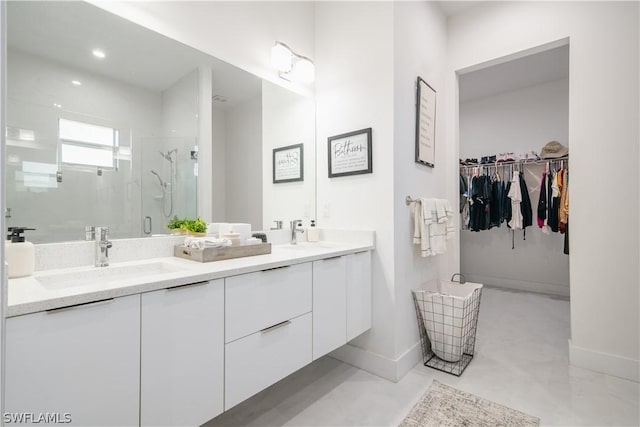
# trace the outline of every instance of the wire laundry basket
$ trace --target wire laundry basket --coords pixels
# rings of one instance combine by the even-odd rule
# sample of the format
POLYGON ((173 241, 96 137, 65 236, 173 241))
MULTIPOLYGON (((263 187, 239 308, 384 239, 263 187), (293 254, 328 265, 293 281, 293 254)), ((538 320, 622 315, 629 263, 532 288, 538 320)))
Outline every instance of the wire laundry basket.
POLYGON ((458 376, 466 369, 473 357, 474 353, 478 317, 482 288, 482 284, 470 283, 441 282, 438 287, 439 291, 417 290, 412 291, 420 335, 424 365, 458 376))

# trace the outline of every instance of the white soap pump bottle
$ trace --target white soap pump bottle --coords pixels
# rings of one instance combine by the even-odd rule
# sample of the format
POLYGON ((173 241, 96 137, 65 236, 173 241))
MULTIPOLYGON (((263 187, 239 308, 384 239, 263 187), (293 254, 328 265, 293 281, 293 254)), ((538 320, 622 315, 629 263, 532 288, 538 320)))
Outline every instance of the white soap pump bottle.
POLYGON ((316 228, 315 220, 311 220, 311 224, 309 228, 307 230, 307 241, 310 242, 318 242, 319 240, 319 232, 318 228, 316 228))
POLYGON ((35 230, 34 228, 20 227, 8 227, 9 234, 6 239, 8 239, 5 243, 5 259, 8 266, 8 278, 17 278, 31 275, 34 271, 35 265, 35 250, 34 246, 31 242, 25 241, 25 237, 21 234, 28 230, 35 230))

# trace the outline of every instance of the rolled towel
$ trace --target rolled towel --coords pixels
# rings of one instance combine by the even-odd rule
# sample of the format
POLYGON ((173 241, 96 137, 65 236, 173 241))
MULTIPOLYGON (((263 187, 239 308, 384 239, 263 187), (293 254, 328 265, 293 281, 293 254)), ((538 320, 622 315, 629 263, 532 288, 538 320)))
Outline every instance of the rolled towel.
POLYGON ((187 247, 197 249, 211 248, 231 246, 231 242, 229 239, 223 238, 202 237, 198 238, 194 237, 186 237, 184 242, 184 246, 187 247))

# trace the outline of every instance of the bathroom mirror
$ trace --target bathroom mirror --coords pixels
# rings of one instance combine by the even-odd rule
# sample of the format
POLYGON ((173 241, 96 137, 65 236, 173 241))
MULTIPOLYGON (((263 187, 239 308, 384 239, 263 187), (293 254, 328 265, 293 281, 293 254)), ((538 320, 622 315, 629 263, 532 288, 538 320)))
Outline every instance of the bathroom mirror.
POLYGON ((169 233, 165 226, 172 217, 196 216, 198 206, 207 206, 205 220, 220 222, 250 222, 254 230, 269 228, 273 220, 314 219, 315 215, 315 102, 210 56, 84 2, 42 2, 7 2, 7 94, 6 226, 28 226, 38 229, 27 236, 35 244, 84 239, 86 225, 105 225, 111 228, 111 238, 143 237, 169 233), (304 143, 304 181, 273 185, 271 158, 273 148, 304 143), (210 200, 197 200, 198 181, 212 187, 210 200), (211 137, 199 130, 211 126, 211 137), (212 111, 211 117, 202 117, 201 111, 212 111), (207 160, 197 153, 213 153, 207 160))

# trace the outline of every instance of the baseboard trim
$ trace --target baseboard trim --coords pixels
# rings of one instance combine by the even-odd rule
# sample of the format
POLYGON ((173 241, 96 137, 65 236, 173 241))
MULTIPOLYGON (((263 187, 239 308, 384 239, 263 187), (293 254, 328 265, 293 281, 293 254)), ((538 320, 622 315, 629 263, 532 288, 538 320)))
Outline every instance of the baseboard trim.
POLYGON ((637 382, 640 382, 640 361, 616 355, 596 351, 580 347, 573 344, 571 339, 569 339, 569 359, 571 365, 584 368, 609 375, 637 382))
POLYGON ((546 294, 569 297, 570 289, 568 285, 537 282, 513 279, 509 279, 468 274, 465 274, 465 277, 468 282, 482 283, 482 284, 494 287, 546 294))
POLYGON ((329 356, 348 364, 394 382, 398 382, 403 377, 418 363, 422 360, 421 348, 419 340, 395 360, 352 345, 347 344, 333 351, 329 356))

